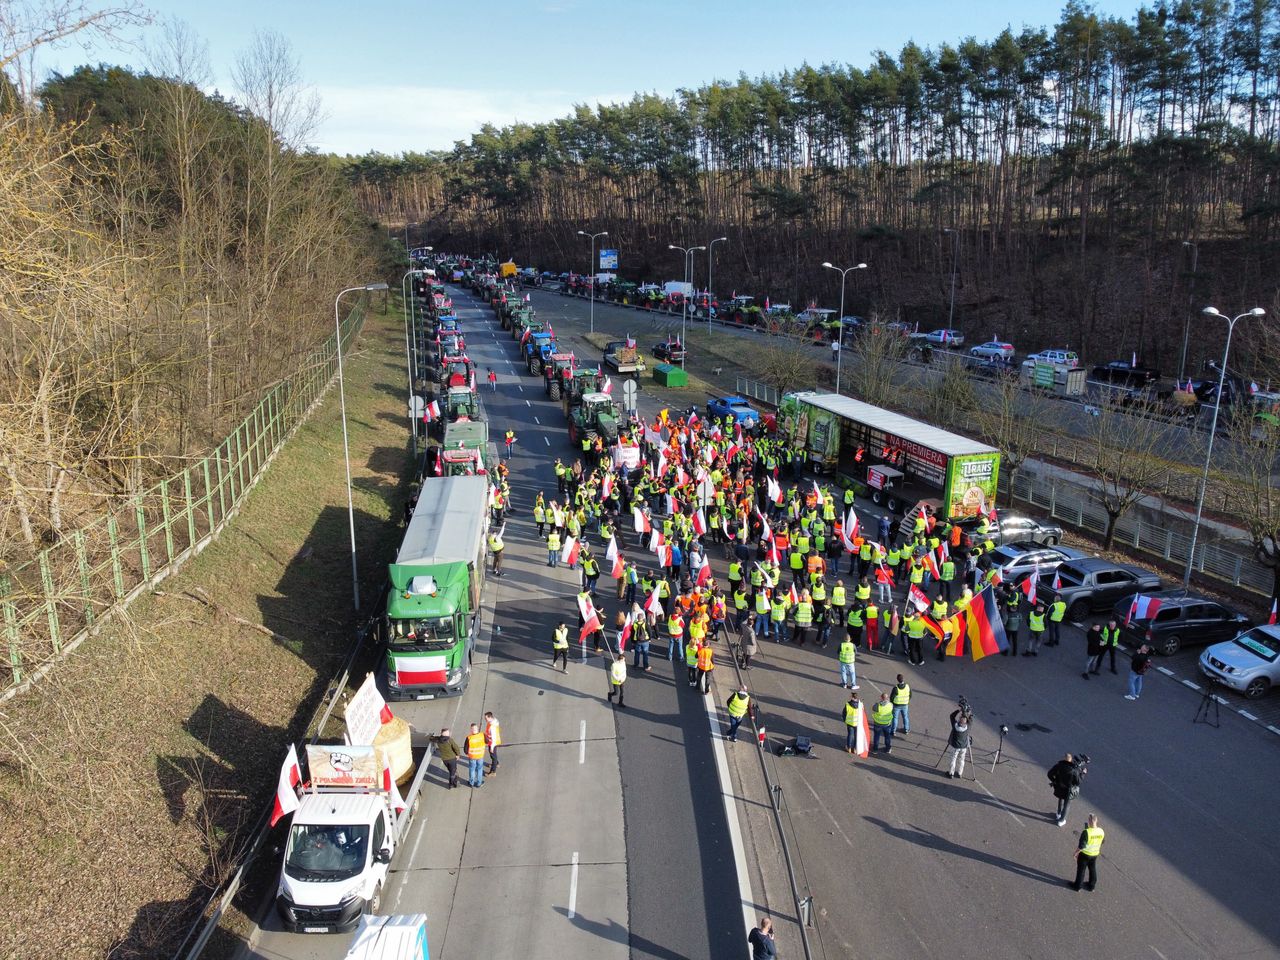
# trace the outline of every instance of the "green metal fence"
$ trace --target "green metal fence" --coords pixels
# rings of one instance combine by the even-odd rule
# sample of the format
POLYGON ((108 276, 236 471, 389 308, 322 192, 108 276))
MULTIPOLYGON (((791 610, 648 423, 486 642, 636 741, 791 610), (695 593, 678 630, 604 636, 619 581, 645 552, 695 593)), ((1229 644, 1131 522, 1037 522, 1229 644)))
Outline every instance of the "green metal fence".
MULTIPOLYGON (((5 700, 76 646, 103 619, 167 576, 185 559, 199 552, 237 512, 241 503, 293 430, 303 423, 338 371, 335 334, 310 353, 297 373, 276 384, 212 454, 132 499, 114 506, 107 515, 73 532, 29 562, 0 574, 0 609, 6 657, 0 667, 5 700)), ((365 307, 363 302, 350 311, 340 326, 344 351, 363 326, 365 307)))

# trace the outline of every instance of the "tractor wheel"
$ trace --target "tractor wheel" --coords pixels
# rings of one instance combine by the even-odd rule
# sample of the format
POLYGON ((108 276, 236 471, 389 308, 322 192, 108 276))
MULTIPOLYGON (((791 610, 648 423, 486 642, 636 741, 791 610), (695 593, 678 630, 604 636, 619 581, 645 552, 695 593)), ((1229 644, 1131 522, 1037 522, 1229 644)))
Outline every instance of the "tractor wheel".
POLYGON ((561 385, 558 380, 553 380, 550 385, 549 390, 549 397, 553 400, 559 400, 561 396, 562 390, 561 385))

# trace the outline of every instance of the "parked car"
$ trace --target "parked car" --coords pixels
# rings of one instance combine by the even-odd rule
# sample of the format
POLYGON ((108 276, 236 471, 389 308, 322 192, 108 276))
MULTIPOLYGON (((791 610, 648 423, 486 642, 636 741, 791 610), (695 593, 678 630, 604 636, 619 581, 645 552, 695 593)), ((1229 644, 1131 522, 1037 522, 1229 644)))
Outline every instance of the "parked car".
POLYGON ((1219 642, 1236 636, 1251 625, 1250 619, 1240 612, 1201 595, 1177 589, 1142 594, 1148 598, 1160 601, 1152 616, 1129 619, 1134 597, 1121 598, 1114 606, 1112 614, 1120 625, 1122 636, 1135 647, 1144 643, 1166 656, 1173 655, 1184 646, 1219 642))
POLYGON ((1049 546, 1059 545, 1063 537, 1063 530, 1059 525, 1017 515, 1001 513, 999 517, 998 544, 1027 542, 1049 546))
POLYGON ((1110 609, 1120 598, 1128 598, 1137 593, 1149 595, 1164 588, 1159 576, 1135 566, 1115 562, 1099 557, 1076 560, 1059 565, 1053 575, 1059 587, 1045 594, 1046 598, 1056 591, 1067 604, 1070 620, 1081 620, 1092 612, 1110 609))
POLYGON ((719 420, 727 416, 733 418, 736 423, 740 423, 745 428, 752 428, 759 422, 760 414, 751 407, 748 400, 740 396, 730 396, 712 398, 707 402, 706 410, 709 418, 719 420))
POLYGON ((1028 355, 1025 362, 1038 363, 1046 363, 1071 369, 1079 367, 1079 358, 1075 351, 1052 349, 1028 355))
POLYGON ((1158 369, 1135 366, 1128 361, 1112 361, 1106 364, 1094 367, 1090 372, 1088 378, 1090 382, 1132 390, 1141 389, 1160 379, 1160 373, 1158 369))
POLYGON ((671 363, 682 363, 686 357, 686 351, 683 344, 679 339, 658 342, 653 346, 652 351, 655 358, 671 363))
POLYGON ((1012 343, 995 340, 992 340, 971 348, 969 352, 971 356, 989 359, 997 359, 1008 360, 1012 359, 1015 353, 1015 349, 1012 343))
POLYGON ((958 348, 963 346, 965 338, 962 332, 957 329, 938 329, 925 333, 913 334, 912 339, 918 342, 928 343, 932 346, 944 348, 958 348))
POLYGON ((995 566, 1004 581, 1020 581, 1038 568, 1042 577, 1053 572, 1062 563, 1086 558, 1088 554, 1072 548, 1059 546, 1047 547, 1031 541, 1022 541, 1001 546, 981 557, 978 562, 979 567, 985 570, 995 566))
POLYGON ((1216 644, 1203 651, 1199 660, 1200 671, 1207 677, 1241 693, 1251 699, 1259 698, 1280 681, 1280 625, 1260 625, 1225 642, 1216 644))

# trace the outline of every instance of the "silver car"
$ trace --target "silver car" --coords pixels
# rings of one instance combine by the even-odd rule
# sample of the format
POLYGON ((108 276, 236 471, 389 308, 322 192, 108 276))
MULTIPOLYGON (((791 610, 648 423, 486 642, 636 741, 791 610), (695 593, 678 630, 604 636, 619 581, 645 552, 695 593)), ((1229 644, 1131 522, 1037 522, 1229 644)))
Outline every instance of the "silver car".
POLYGON ((1200 669, 1205 676, 1253 699, 1261 697, 1274 685, 1280 682, 1280 625, 1260 625, 1242 633, 1233 640, 1213 645, 1204 650, 1199 661, 1200 669))

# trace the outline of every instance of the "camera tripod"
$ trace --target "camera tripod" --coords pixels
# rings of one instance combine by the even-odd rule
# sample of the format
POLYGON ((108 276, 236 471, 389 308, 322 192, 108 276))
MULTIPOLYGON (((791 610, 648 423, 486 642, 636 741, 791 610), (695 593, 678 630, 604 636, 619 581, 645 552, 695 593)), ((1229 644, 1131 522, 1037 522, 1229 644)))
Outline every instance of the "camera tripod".
MULTIPOLYGON (((972 736, 970 739, 970 745, 965 748, 965 760, 971 775, 970 780, 976 782, 976 768, 973 761, 973 755, 972 750, 974 742, 972 736)), ((949 746, 945 744, 934 766, 934 770, 938 769, 942 760, 946 755, 949 746)))
POLYGON ((997 748, 993 755, 991 770, 994 773, 996 766, 1001 763, 1010 762, 1009 759, 1002 756, 1003 742, 1008 730, 1007 724, 1001 724, 999 731, 999 740, 997 748))
POLYGON ((1193 718, 1193 724, 1202 723, 1216 728, 1220 728, 1220 702, 1210 686, 1206 686, 1193 718))

